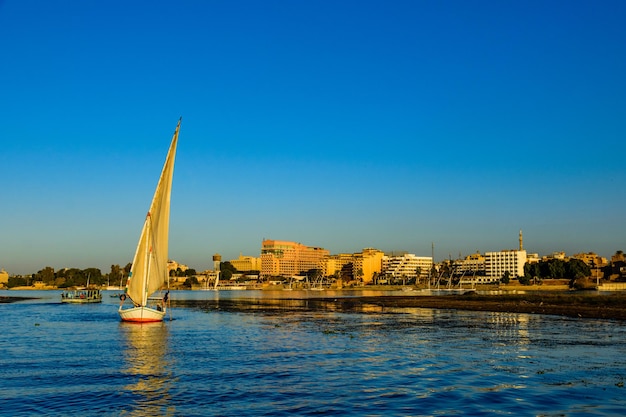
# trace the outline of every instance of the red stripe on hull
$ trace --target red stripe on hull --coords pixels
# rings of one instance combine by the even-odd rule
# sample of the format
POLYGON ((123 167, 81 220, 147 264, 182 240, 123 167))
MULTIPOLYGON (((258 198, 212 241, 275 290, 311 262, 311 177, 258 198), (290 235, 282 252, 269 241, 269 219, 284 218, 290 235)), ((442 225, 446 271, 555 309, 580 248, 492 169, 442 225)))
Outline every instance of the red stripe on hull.
POLYGON ((164 320, 162 319, 144 319, 140 318, 136 319, 122 319, 124 318, 120 319, 124 322, 139 323, 148 323, 161 322, 164 320))

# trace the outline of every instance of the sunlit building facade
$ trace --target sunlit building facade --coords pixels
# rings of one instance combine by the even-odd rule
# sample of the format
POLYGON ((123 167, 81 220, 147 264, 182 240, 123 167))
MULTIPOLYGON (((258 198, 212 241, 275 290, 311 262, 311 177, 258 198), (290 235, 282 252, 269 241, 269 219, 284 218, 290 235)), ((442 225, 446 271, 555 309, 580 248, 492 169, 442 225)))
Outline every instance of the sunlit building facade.
POLYGON ((573 255, 572 258, 582 260, 586 264, 591 267, 602 267, 608 265, 608 261, 607 258, 598 255, 592 252, 587 253, 581 253, 573 255))
POLYGON ((433 257, 420 257, 413 254, 406 254, 401 256, 384 256, 382 259, 382 273, 391 277, 395 278, 418 279, 427 278, 433 265, 433 257))
POLYGON ((484 274, 485 268, 485 256, 479 253, 475 253, 467 256, 463 259, 456 260, 454 263, 454 270, 455 274, 470 275, 480 275, 484 274))
POLYGON ((319 247, 310 247, 297 242, 273 240, 263 240, 261 251, 261 276, 266 277, 277 276, 290 277, 312 269, 324 269, 325 260, 329 255, 329 251, 319 247))
POLYGON ((323 266, 323 274, 328 277, 333 276, 339 276, 344 266, 351 263, 354 264, 354 254, 341 253, 343 254, 329 255, 325 260, 323 266))
POLYGON ((384 256, 384 252, 373 248, 365 248, 362 252, 353 254, 353 272, 357 275, 355 278, 363 280, 363 284, 369 284, 373 282, 375 276, 382 272, 382 260, 384 256))
POLYGON ((485 252, 485 266, 486 276, 492 281, 497 281, 501 279, 508 270, 511 278, 517 278, 524 275, 524 266, 526 262, 527 254, 525 250, 503 250, 505 251, 493 252, 485 252))
POLYGON ((238 259, 230 260, 229 263, 239 271, 261 271, 261 258, 258 258, 250 256, 243 256, 241 253, 238 259))

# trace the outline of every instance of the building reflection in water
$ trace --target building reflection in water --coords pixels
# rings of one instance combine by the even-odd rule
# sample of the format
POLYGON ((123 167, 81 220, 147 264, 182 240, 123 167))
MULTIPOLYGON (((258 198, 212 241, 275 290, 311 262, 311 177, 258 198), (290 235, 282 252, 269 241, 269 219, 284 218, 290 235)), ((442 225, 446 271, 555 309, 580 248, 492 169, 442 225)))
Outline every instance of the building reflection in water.
POLYGON ((165 322, 138 324, 128 323, 120 323, 120 332, 125 342, 123 355, 125 363, 122 372, 133 382, 125 387, 127 391, 129 402, 124 413, 119 415, 135 416, 176 415, 171 399, 170 389, 172 384, 168 353, 168 330, 165 322))

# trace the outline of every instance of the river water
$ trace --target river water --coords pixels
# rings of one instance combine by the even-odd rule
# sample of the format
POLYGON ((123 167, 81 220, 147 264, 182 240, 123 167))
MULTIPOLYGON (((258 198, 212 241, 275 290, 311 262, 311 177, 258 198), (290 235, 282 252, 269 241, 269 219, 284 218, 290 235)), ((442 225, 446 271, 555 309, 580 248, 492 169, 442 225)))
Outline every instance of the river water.
MULTIPOLYGON (((121 323, 117 313, 118 300, 105 291, 102 304, 78 305, 60 304, 60 291, 0 291, 0 295, 40 297, 35 299, 0 305, 0 414, 10 416, 322 416, 327 415, 360 416, 507 415, 519 416, 626 415, 626 323, 606 320, 573 319, 553 316, 426 309, 384 309, 374 306, 348 311, 308 308, 307 300, 280 300, 276 293, 247 291, 176 291, 170 296, 174 305, 165 323, 142 325, 121 323), (274 298, 272 308, 258 308, 249 299, 274 298)), ((291 298, 306 297, 294 293, 291 298)))

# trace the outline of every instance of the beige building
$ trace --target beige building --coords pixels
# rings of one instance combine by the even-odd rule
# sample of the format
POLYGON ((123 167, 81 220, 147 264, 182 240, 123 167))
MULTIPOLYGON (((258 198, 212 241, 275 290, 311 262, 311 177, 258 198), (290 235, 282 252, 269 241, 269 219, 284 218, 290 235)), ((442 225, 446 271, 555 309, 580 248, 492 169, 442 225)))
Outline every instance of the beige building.
POLYGON ((7 286, 8 284, 9 275, 8 274, 3 268, 1 271, 0 269, 0 286, 7 286))
POLYGON ((168 271, 168 275, 170 271, 175 271, 179 269, 179 268, 184 272, 188 270, 189 268, 187 265, 181 264, 173 260, 169 260, 167 265, 168 271))
POLYGON ((607 258, 602 257, 592 252, 587 253, 581 253, 573 255, 572 258, 582 260, 586 264, 591 267, 591 266, 596 267, 602 267, 608 265, 608 261, 607 258))
POLYGON ((538 253, 527 253, 527 258, 526 262, 530 264, 537 263, 539 263, 541 259, 538 253))
POLYGON ((261 263, 261 258, 258 258, 250 256, 244 256, 240 254, 239 258, 235 260, 229 260, 230 264, 234 266, 238 271, 261 271, 262 266, 261 263))
POLYGON ((305 271, 312 269, 324 269, 325 260, 329 255, 329 251, 319 247, 310 247, 297 242, 273 240, 263 240, 261 251, 261 273, 262 277, 279 276, 288 277, 297 275, 305 271))
POLYGON ((615 254, 611 256, 611 262, 614 263, 621 262, 625 262, 626 260, 626 254, 622 251, 620 250, 615 253, 615 254))
POLYGON ((362 279, 364 284, 369 284, 373 282, 375 275, 382 273, 382 261, 384 257, 384 253, 382 251, 372 248, 365 248, 359 253, 355 253, 353 256, 353 270, 356 279, 362 279))
POLYGON ((364 284, 372 283, 376 274, 379 274, 382 270, 382 260, 384 253, 378 249, 370 248, 364 248, 361 252, 350 254, 345 253, 333 255, 330 255, 324 260, 323 269, 324 276, 339 276, 344 267, 349 264, 352 264, 350 271, 351 278, 362 280, 364 284))
POLYGON ((338 276, 342 270, 344 266, 350 263, 354 263, 354 254, 343 254, 331 255, 324 261, 323 268, 323 272, 325 277, 334 276, 338 276))
POLYGON ((566 256, 565 252, 560 251, 556 251, 549 255, 544 255, 542 258, 543 261, 547 261, 552 259, 556 259, 566 261, 568 260, 566 256))
POLYGON ((455 274, 463 274, 467 276, 479 274, 484 273, 485 269, 485 257, 479 253, 475 253, 467 256, 463 259, 456 260, 453 265, 454 267, 455 274))

